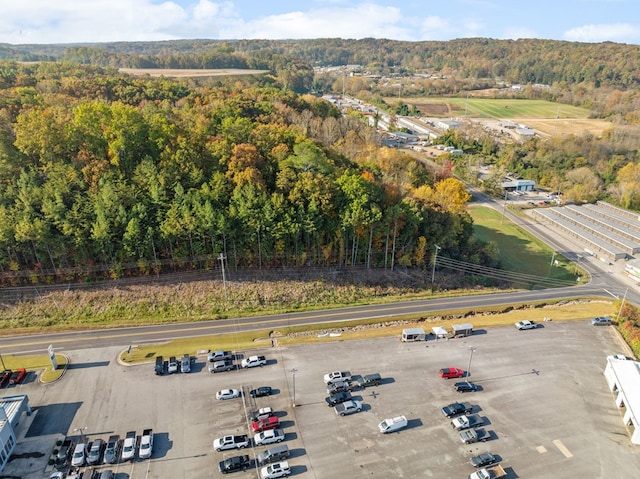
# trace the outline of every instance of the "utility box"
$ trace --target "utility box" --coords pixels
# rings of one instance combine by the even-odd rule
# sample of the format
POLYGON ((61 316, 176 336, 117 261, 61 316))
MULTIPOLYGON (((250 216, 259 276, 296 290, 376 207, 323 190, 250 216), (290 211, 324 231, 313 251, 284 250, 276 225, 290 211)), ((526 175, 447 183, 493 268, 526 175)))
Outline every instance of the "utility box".
POLYGON ((464 337, 469 336, 473 334, 473 328, 472 324, 462 324, 458 325, 453 325, 452 327, 453 333, 453 337, 464 337))

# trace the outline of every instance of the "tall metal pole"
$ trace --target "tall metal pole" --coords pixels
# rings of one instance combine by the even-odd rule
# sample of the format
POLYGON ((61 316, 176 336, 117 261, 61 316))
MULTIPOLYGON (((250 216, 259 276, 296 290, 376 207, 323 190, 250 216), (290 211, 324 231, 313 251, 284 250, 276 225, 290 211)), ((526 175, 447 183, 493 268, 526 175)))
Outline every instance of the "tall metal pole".
POLYGON ((508 199, 508 191, 505 191, 505 197, 502 214, 501 220, 501 224, 503 223, 505 214, 506 207, 508 199))
POLYGON ((295 380, 297 369, 293 368, 292 370, 291 368, 293 387, 293 398, 292 407, 295 408, 296 406, 296 384, 295 380))
POLYGON ((226 278, 225 269, 225 264, 226 256, 224 256, 221 252, 218 258, 218 259, 221 263, 222 275, 223 284, 223 288, 225 295, 225 299, 228 299, 227 294, 226 278))
POLYGON ((470 377, 471 371, 471 364, 474 351, 478 348, 475 347, 471 347, 467 348, 470 350, 470 357, 468 366, 467 371, 467 378, 470 377))
POLYGON ((555 250, 552 255, 552 258, 550 263, 548 273, 548 275, 549 277, 551 272, 552 266, 554 264, 555 256, 556 255, 555 250))
POLYGON ((625 291, 625 293, 622 301, 620 307, 618 314, 617 320, 620 321, 622 310, 624 306, 625 300, 626 302, 626 298, 628 291, 628 287, 625 291))
POLYGON ((435 244, 436 251, 435 252, 433 265, 431 282, 433 283, 435 278, 435 270, 438 252, 442 248, 435 244))

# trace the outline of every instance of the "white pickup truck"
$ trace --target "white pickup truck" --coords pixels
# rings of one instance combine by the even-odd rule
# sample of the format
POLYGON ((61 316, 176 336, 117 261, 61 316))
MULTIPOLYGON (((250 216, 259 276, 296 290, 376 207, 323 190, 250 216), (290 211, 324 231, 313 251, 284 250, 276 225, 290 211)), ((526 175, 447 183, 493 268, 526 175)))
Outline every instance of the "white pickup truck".
POLYGON ((235 436, 229 435, 214 440, 213 445, 214 450, 219 451, 231 449, 237 449, 244 448, 249 446, 249 438, 245 435, 239 435, 235 436))
POLYGON ((480 426, 484 425, 484 419, 477 415, 464 415, 455 418, 451 420, 452 427, 458 430, 462 430, 470 428, 480 427, 480 426))
POLYGON ((250 357, 243 359, 241 363, 241 367, 244 368, 250 368, 260 366, 260 367, 267 364, 267 361, 265 356, 250 356, 250 357))
POLYGON ((484 468, 476 471, 472 473, 468 476, 468 479, 499 479, 505 477, 506 473, 500 464, 495 466, 484 468))

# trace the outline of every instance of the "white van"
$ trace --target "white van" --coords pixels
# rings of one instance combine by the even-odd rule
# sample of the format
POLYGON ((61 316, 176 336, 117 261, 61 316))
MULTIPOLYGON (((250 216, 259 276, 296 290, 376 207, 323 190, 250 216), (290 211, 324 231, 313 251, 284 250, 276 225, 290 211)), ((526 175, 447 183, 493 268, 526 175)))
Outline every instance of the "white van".
POLYGON ((398 416, 392 418, 386 419, 379 424, 379 429, 382 434, 394 432, 402 429, 408 426, 408 421, 406 416, 398 416))

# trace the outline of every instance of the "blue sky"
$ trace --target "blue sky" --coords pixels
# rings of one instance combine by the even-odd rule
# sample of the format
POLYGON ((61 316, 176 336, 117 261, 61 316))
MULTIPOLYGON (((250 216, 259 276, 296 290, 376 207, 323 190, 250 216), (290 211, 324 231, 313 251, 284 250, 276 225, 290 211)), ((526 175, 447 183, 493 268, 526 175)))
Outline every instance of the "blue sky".
POLYGON ((447 40, 466 37, 484 37, 504 39, 538 38, 588 42, 612 41, 622 43, 640 44, 640 0, 634 0, 421 0, 369 0, 310 0, 306 1, 260 0, 0 0, 0 43, 57 43, 166 40, 191 38, 224 39, 256 38, 265 39, 291 39, 336 37, 357 39, 368 37, 415 41, 426 40, 447 40))

